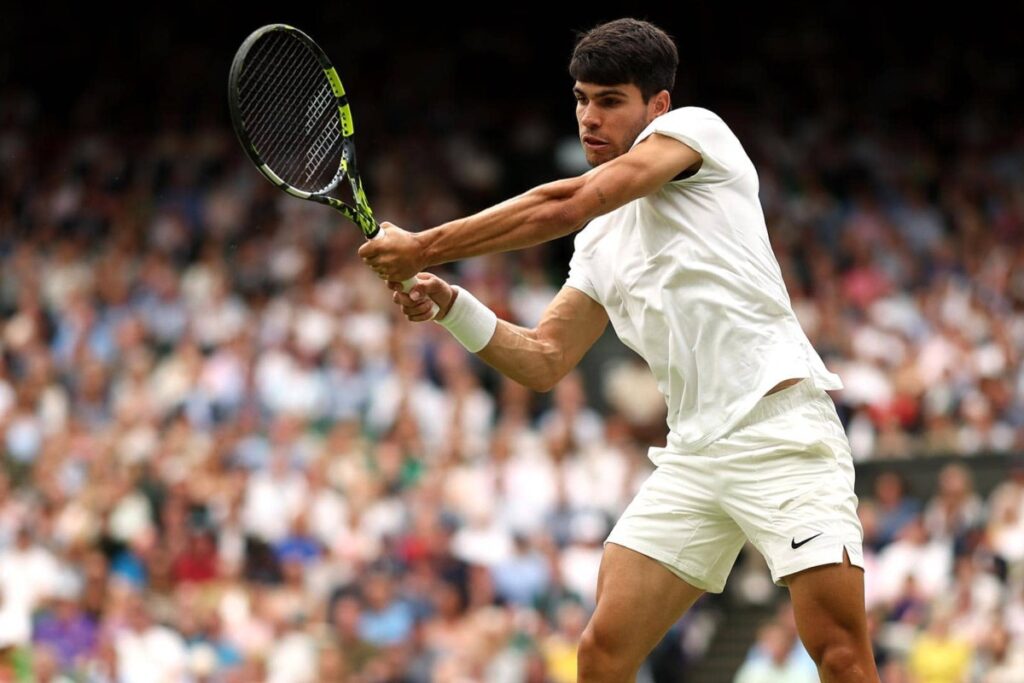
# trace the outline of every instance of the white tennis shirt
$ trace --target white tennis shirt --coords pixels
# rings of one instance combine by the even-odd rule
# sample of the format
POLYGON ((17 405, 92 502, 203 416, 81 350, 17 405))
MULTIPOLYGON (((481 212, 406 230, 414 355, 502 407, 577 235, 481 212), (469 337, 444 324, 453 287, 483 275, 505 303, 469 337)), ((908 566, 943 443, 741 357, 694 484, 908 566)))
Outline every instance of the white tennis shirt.
POLYGON ((658 117, 641 132, 633 146, 655 132, 678 139, 702 155, 700 171, 592 220, 576 237, 566 285, 578 289, 602 305, 621 341, 647 361, 668 404, 669 446, 689 451, 697 450, 730 431, 771 387, 788 378, 810 378, 822 389, 842 389, 840 377, 828 371, 798 323, 770 244, 758 193, 759 183, 756 171, 736 136, 716 114, 700 107, 682 107, 658 117))

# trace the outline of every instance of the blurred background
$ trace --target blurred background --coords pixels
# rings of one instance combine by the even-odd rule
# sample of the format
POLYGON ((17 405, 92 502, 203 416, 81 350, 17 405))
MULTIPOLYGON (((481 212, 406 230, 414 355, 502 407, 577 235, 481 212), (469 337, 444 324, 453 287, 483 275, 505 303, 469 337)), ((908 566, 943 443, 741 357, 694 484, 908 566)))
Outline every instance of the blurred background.
MULTIPOLYGON (((1019 31, 1022 6, 901 17, 891 6, 628 9, 483 8, 458 16, 450 6, 395 10, 338 1, 309 9, 185 4, 109 14, 96 5, 4 8, 0 43, 0 681, 165 682, 574 682, 576 642, 592 608, 602 540, 651 468, 646 449, 665 440, 664 405, 646 368, 607 332, 579 369, 548 394, 533 394, 481 365, 436 325, 407 323, 357 257, 358 232, 327 208, 291 199, 269 185, 243 156, 229 124, 225 97, 229 63, 240 41, 261 24, 284 21, 310 32, 332 57, 352 99, 362 171, 376 216, 415 231, 472 213, 540 183, 586 171, 578 141, 567 65, 576 32, 621 15, 648 18, 676 37, 682 56, 673 103, 714 109, 734 129, 758 168, 769 233, 801 323, 845 389, 833 394, 857 459, 871 632, 883 681, 1007 683, 1024 679, 1024 127, 1019 31)), ((670 631, 641 671, 641 682, 816 681, 815 669, 797 640, 785 592, 772 585, 761 556, 747 548, 722 595, 708 595, 670 631)), ((439 269, 514 323, 532 325, 565 279, 573 242, 568 238, 526 251, 471 260, 439 269)))

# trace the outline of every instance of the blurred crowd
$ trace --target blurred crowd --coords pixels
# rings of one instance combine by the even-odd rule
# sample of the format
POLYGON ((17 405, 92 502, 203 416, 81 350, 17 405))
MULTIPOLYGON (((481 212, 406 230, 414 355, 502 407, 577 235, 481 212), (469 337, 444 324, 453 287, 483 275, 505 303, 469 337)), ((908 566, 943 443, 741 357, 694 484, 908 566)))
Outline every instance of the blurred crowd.
MULTIPOLYGON (((951 463, 941 470, 936 491, 924 496, 910 490, 905 479, 895 471, 885 471, 875 479, 872 495, 861 500, 859 514, 865 531, 866 597, 869 630, 882 683, 930 683, 934 682, 1009 683, 1024 680, 1024 459, 1015 456, 1009 476, 985 497, 978 493, 966 466, 951 463)), ((760 626, 755 642, 734 683, 813 683, 819 679, 813 662, 799 643, 791 606, 785 601, 774 618, 760 626)))
MULTIPOLYGON (((2 191, 0 425, 4 454, 0 485, 0 680, 119 682, 192 681, 575 681, 575 646, 593 607, 602 540, 649 468, 628 421, 590 408, 578 374, 544 398, 488 373, 438 326, 405 323, 382 283, 354 258, 359 232, 319 206, 288 200, 241 159, 229 129, 168 130, 143 149, 128 149, 116 135, 78 132, 60 141, 58 156, 43 159, 41 141, 31 135, 31 100, 14 97, 0 105, 9 116, 0 135, 2 191)), ((518 282, 511 263, 472 263, 461 277, 506 317, 524 321, 554 291, 538 265, 518 282)), ((379 155, 377 206, 381 215, 395 215, 399 199, 388 194, 387 154, 379 155)))
MULTIPOLYGON (((404 322, 381 283, 354 258, 359 233, 326 208, 286 197, 260 177, 243 157, 219 109, 169 109, 154 133, 134 119, 119 127, 115 115, 133 93, 105 80, 73 102, 61 125, 26 88, 0 92, 0 681, 165 682, 574 682, 576 643, 592 608, 603 538, 650 470, 645 448, 664 436, 664 405, 646 371, 625 355, 590 378, 574 373, 547 395, 535 395, 481 365, 435 325, 404 322)), ((943 83, 915 74, 878 84, 875 114, 857 120, 826 79, 818 84, 824 104, 806 113, 694 101, 720 111, 756 161, 771 238, 802 325, 846 388, 834 396, 858 459, 1021 451, 1024 435, 1024 135, 984 99, 968 99, 927 126, 894 114, 898 103, 940 100, 943 83)), ((1024 468, 983 498, 964 468, 944 470, 938 491, 911 494, 896 475, 884 476, 860 508, 866 531, 867 596, 883 681, 1024 681, 1024 468)), ((371 124, 361 162, 377 217, 416 230, 465 214, 547 179, 584 170, 571 123, 571 98, 567 85, 563 126, 525 107, 505 112, 500 144, 479 101, 443 135, 373 135, 388 119, 371 124)), ((449 274, 510 321, 532 325, 564 279, 568 241, 516 254, 479 258, 452 267, 449 274)), ((764 627, 737 681, 810 680, 786 610, 764 627)), ((703 604, 671 631, 643 671, 644 680, 672 681, 703 653, 714 632, 715 611, 703 604)), ((759 78, 756 68, 732 75, 739 84, 759 78)), ((369 96, 356 114, 376 112, 369 96)))

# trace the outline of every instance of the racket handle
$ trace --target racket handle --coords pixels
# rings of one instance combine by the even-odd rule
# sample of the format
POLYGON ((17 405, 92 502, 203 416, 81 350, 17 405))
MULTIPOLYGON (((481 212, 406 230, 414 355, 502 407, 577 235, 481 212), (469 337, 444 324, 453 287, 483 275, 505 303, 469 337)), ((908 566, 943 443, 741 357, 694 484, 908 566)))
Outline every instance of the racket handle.
MULTIPOLYGON (((407 292, 412 289, 415 284, 416 286, 416 278, 409 278, 411 279, 401 281, 401 292, 407 292)), ((432 301, 430 303, 430 317, 431 321, 437 316, 437 312, 442 308, 432 301)))
MULTIPOLYGON (((415 277, 403 281, 403 291, 407 292, 415 285, 417 281, 415 277)), ((433 320, 439 312, 439 306, 435 302, 431 301, 431 312, 430 319, 433 320)))
MULTIPOLYGON (((407 279, 402 282, 403 286, 403 291, 408 292, 416 283, 417 281, 414 275, 414 277, 407 279)), ((431 301, 431 311, 430 320, 434 319, 439 311, 439 307, 435 302, 431 301)), ((385 230, 381 228, 369 239, 383 239, 385 236, 385 230)))

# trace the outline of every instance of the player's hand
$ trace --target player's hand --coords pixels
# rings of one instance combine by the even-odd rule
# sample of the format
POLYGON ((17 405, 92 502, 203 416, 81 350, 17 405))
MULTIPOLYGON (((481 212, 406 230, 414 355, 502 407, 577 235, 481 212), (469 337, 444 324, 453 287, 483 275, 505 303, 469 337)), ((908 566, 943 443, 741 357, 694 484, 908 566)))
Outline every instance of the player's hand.
POLYGON ((383 279, 391 281, 402 281, 412 277, 426 266, 423 257, 423 250, 416 234, 404 230, 388 222, 384 222, 380 224, 384 238, 367 240, 358 250, 359 256, 383 279))
POLYGON ((387 285, 393 292, 393 302, 400 306, 408 320, 416 322, 430 320, 441 320, 447 315, 457 295, 457 291, 444 280, 430 273, 418 273, 415 278, 416 284, 407 292, 403 291, 403 283, 398 281, 388 281, 387 285), (432 316, 432 309, 434 303, 439 309, 436 316, 432 316))

